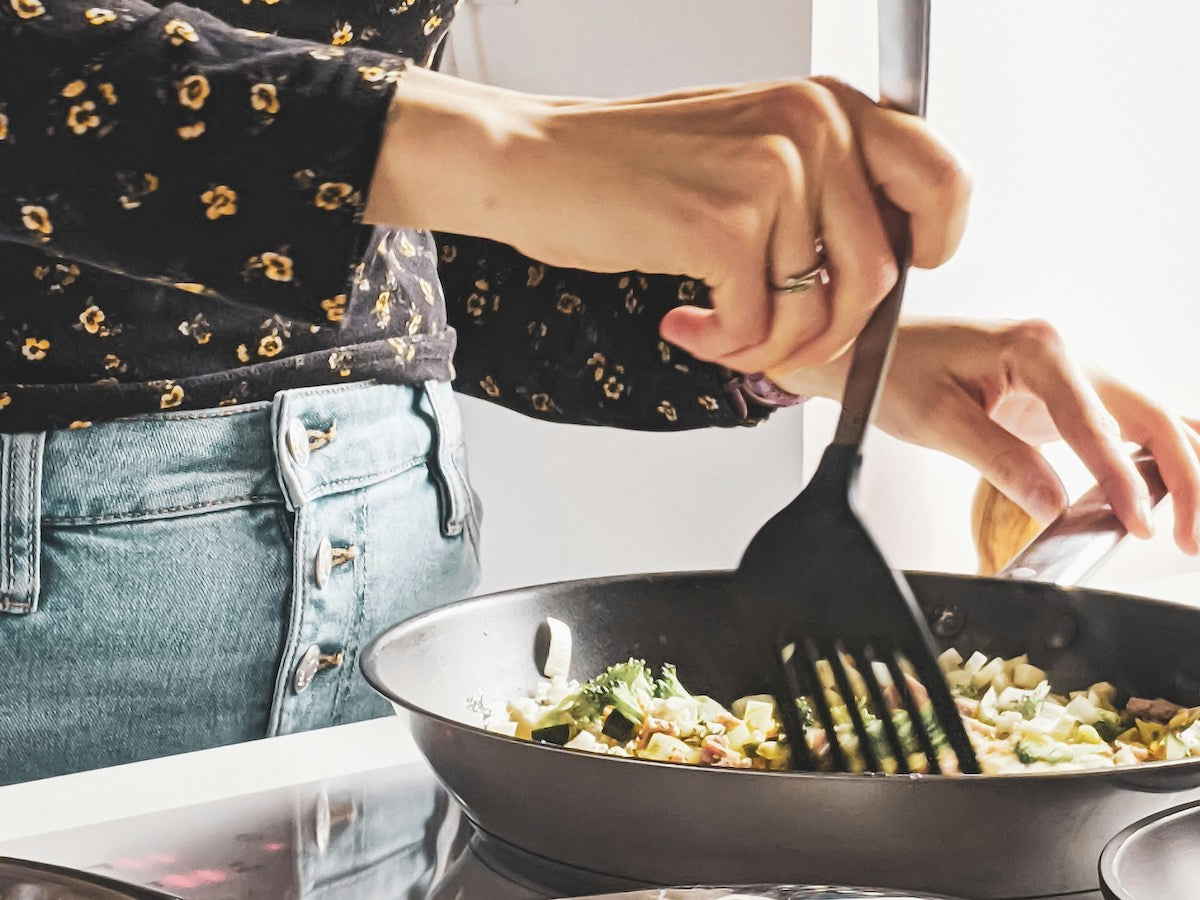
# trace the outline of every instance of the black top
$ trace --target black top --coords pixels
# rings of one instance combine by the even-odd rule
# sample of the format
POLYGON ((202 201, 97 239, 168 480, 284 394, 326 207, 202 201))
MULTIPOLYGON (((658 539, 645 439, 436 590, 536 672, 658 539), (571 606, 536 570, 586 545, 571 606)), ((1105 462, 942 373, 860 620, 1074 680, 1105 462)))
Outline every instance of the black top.
POLYGON ((426 64, 453 17, 454 0, 198 0, 197 7, 124 0, 0 0, 0 431, 42 430, 167 409, 203 408, 266 399, 283 388, 371 378, 409 383, 455 376, 458 389, 537 417, 656 430, 751 423, 763 416, 723 393, 728 373, 660 342, 656 330, 665 311, 682 302, 706 302, 705 286, 677 276, 591 273, 545 266, 490 240, 360 224, 392 89, 408 64, 426 64))

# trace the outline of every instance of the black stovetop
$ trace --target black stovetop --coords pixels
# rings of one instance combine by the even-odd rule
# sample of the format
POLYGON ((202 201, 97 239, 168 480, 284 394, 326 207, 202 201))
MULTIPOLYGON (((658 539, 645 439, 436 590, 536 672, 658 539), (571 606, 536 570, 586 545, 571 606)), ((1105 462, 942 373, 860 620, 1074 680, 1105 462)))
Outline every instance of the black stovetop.
MULTIPOLYGON (((422 761, 359 774, 195 805, 0 844, 0 855, 53 863, 149 887, 186 900, 384 900, 530 900, 616 892, 646 887, 562 867, 477 834, 422 761)), ((1098 893, 1055 900, 1092 900, 1098 893)), ((43 892, 19 895, 42 898, 43 892)))

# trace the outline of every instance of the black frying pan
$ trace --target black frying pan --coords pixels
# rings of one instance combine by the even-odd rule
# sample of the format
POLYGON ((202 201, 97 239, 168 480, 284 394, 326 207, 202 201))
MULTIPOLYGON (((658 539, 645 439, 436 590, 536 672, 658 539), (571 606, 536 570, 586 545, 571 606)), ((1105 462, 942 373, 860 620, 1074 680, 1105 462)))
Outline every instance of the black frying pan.
MULTIPOLYGON (((602 756, 504 737, 478 728, 484 708, 530 692, 539 677, 535 638, 548 615, 569 623, 574 634, 573 676, 588 677, 633 654, 653 665, 674 662, 689 689, 729 701, 740 695, 770 691, 765 657, 738 644, 746 629, 732 617, 729 572, 626 576, 525 588, 465 601, 418 616, 383 633, 363 653, 362 669, 369 682, 408 716, 418 744, 437 774, 483 831, 520 849, 587 870, 650 884, 799 882, 865 883, 983 898, 1019 898, 1097 889, 1096 860, 1112 835, 1145 816, 1200 796, 1200 759, 1085 772, 948 778, 760 772, 688 767, 602 756)), ((1014 579, 911 573, 911 584, 942 645, 1007 657, 1027 652, 1061 691, 1109 679, 1122 693, 1200 705, 1200 608, 1130 596, 1014 579)), ((1122 531, 1095 491, 1050 527, 1007 571, 1035 577, 1074 577, 1071 560, 1094 562, 1122 531)), ((1156 497, 1164 492, 1155 472, 1142 464, 1156 497)))

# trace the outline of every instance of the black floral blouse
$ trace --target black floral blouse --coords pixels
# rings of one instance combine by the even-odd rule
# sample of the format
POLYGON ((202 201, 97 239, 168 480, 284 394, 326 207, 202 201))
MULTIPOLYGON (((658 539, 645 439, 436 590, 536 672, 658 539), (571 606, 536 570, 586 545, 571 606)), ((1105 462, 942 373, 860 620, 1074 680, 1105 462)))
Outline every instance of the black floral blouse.
POLYGON ((457 389, 541 418, 651 430, 754 423, 766 415, 729 386, 729 372, 694 360, 657 339, 658 322, 673 305, 706 302, 705 286, 677 276, 591 273, 545 266, 504 245, 482 239, 360 224, 391 93, 409 64, 427 65, 453 17, 454 0, 209 0, 158 7, 142 0, 0 0, 0 432, 86 426, 95 421, 160 410, 205 408, 270 398, 279 389, 372 378, 407 383, 454 377, 457 389))

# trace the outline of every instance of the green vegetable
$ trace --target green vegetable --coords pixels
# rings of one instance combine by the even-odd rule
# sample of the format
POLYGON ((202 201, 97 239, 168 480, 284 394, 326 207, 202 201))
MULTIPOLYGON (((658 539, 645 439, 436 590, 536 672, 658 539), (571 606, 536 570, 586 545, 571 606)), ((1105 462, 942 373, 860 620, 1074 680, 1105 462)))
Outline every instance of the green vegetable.
POLYGON ((621 712, 614 708, 605 719, 602 730, 603 734, 621 743, 631 740, 638 730, 639 725, 629 719, 621 712))
POLYGON ((661 670, 661 677, 656 681, 654 695, 658 698, 667 698, 676 697, 686 699, 692 699, 692 695, 686 690, 680 682, 677 675, 676 666, 672 664, 664 664, 661 670))
POLYGON ((533 740, 561 746, 567 743, 571 737, 571 725, 563 723, 536 729, 530 733, 533 740))

